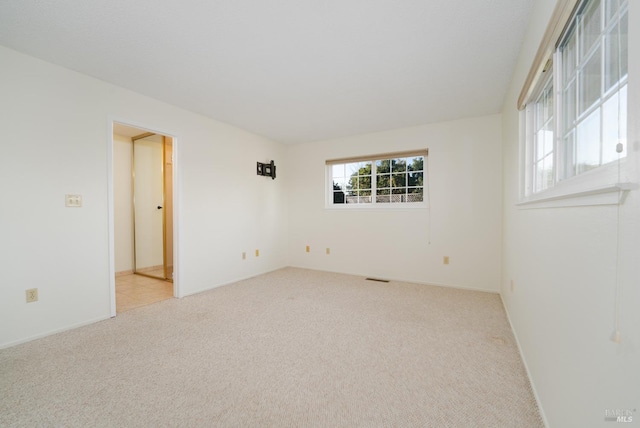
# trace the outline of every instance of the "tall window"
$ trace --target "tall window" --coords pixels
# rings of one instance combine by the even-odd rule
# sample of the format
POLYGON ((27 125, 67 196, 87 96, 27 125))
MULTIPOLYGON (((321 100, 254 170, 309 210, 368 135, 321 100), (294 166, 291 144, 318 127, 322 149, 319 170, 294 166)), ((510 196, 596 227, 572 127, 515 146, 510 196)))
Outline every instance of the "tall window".
POLYGON ((616 146, 619 140, 626 140, 627 46, 628 22, 628 0, 591 0, 582 2, 568 32, 561 42, 557 56, 561 63, 561 94, 563 118, 560 124, 560 133, 565 162, 561 178, 567 178, 590 170, 617 159, 616 146))
POLYGON ((425 159, 427 155, 427 150, 345 159, 327 160, 329 205, 334 206, 339 206, 348 204, 364 206, 381 205, 395 206, 408 204, 419 207, 424 205, 425 199, 425 159))
POLYGON ((534 105, 533 116, 533 123, 532 166, 533 181, 534 193, 553 186, 554 180, 554 125, 553 82, 553 78, 548 78, 547 84, 543 88, 534 105))
POLYGON ((545 68, 544 78, 538 79, 538 91, 532 91, 527 104, 527 194, 539 192, 554 186, 561 181, 600 167, 626 155, 627 105, 628 0, 580 0, 577 4, 567 23, 565 30, 555 42, 556 47, 545 68), (622 144, 622 151, 617 151, 618 143, 622 144))

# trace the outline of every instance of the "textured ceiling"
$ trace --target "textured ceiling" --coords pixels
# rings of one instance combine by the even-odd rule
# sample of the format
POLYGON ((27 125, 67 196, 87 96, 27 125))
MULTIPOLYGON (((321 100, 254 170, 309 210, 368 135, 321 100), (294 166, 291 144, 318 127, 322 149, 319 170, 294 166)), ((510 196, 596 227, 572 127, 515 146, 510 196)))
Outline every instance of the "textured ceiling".
POLYGON ((285 143, 298 143, 500 112, 514 68, 533 0, 184 0, 180 1, 136 0, 1 0, 0 5, 0 44, 285 143))

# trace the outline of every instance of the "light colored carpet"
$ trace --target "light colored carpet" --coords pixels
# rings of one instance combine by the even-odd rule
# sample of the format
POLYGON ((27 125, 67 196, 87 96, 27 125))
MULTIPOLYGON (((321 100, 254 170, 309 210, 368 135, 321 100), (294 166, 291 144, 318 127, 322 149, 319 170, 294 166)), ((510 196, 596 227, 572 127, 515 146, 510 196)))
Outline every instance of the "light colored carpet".
POLYGON ((0 426, 125 427, 129 426, 316 427, 543 427, 522 363, 498 295, 397 282, 379 283, 352 276, 288 268, 180 300, 174 299, 124 313, 112 319, 0 351, 0 426))

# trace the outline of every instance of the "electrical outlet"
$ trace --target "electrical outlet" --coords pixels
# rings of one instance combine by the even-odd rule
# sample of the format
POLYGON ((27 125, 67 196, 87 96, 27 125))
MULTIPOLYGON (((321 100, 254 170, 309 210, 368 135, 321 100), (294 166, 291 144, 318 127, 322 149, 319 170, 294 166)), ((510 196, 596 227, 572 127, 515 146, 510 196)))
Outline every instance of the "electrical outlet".
POLYGON ((81 207, 82 205, 82 196, 78 194, 69 194, 65 195, 65 206, 68 207, 81 207))
POLYGON ((443 259, 443 264, 448 265, 450 261, 449 256, 444 256, 443 259))
POLYGON ((255 252, 255 257, 259 257, 260 254, 259 249, 256 249, 255 252))
POLYGON ((37 288, 33 288, 31 289, 27 289, 26 292, 26 302, 29 303, 38 301, 38 290, 37 288))
POLYGON ((330 255, 331 252, 329 247, 327 247, 326 250, 326 255, 330 255))
POLYGON ((242 260, 246 260, 246 252, 242 252, 242 260))
POLYGON ((305 249, 305 250, 308 254, 310 251, 310 247, 308 244, 305 249))

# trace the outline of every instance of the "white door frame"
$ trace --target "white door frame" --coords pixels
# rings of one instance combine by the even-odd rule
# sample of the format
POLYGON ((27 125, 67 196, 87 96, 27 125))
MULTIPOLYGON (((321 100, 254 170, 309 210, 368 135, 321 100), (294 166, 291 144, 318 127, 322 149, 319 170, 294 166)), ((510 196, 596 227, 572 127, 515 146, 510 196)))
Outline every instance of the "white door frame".
POLYGON ((116 122, 128 126, 141 129, 142 131, 151 132, 167 136, 172 137, 173 141, 173 145, 172 149, 173 157, 172 179, 173 187, 173 296, 178 298, 182 296, 180 292, 179 235, 179 200, 178 196, 180 191, 178 178, 179 164, 179 140, 177 136, 170 132, 159 130, 161 128, 154 126, 149 126, 125 119, 110 117, 108 121, 108 146, 107 161, 108 183, 108 201, 109 265, 110 317, 116 317, 115 261, 115 227, 114 223, 115 213, 114 188, 114 155, 113 124, 116 122))

